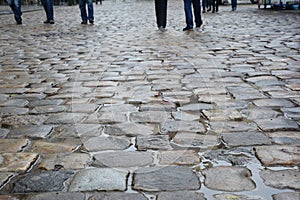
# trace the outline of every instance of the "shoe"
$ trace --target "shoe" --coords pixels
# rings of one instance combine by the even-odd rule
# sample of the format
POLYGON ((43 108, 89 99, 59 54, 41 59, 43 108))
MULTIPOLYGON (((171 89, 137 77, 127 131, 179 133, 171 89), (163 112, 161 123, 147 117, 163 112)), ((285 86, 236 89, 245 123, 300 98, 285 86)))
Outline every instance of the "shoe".
POLYGON ((94 21, 93 20, 89 20, 90 25, 91 24, 94 24, 94 21))
POLYGON ((22 23, 22 21, 16 21, 16 24, 21 25, 22 23))
POLYGON ((189 31, 193 30, 193 28, 186 27, 182 29, 184 30, 182 31, 189 31))
POLYGON ((162 32, 166 31, 166 30, 164 26, 161 26, 157 28, 162 32))
POLYGON ((49 24, 54 24, 55 23, 54 20, 49 20, 49 24))
POLYGON ((47 24, 51 22, 48 20, 46 20, 42 23, 47 24))
POLYGON ((82 21, 81 24, 87 24, 87 21, 82 21))

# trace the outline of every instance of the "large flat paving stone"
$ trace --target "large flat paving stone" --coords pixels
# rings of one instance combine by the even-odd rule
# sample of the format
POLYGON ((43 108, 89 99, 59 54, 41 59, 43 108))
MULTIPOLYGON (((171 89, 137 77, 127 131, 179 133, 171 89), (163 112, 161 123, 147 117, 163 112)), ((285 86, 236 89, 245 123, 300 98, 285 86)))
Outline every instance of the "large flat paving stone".
POLYGON ((207 149, 218 145, 219 144, 219 140, 218 136, 214 135, 206 134, 202 134, 181 132, 176 134, 172 141, 175 144, 182 147, 189 147, 193 148, 194 147, 203 149, 207 149))
POLYGON ((300 146, 300 136, 299 132, 295 131, 278 131, 280 132, 276 132, 268 133, 268 134, 272 139, 274 142, 275 143, 281 145, 285 145, 300 146))
POLYGON ((69 191, 73 192, 80 191, 117 191, 115 190, 121 191, 125 191, 127 187, 126 182, 128 174, 128 172, 126 171, 122 171, 111 168, 93 168, 91 169, 85 169, 78 172, 75 176, 70 186, 69 191))
POLYGON ((0 153, 15 153, 20 152, 29 144, 29 140, 27 139, 0 139, 0 153))
POLYGON ((232 147, 239 146, 249 146, 258 145, 271 144, 271 140, 264 134, 260 132, 233 132, 231 133, 222 133, 221 135, 223 140, 227 145, 232 147))
POLYGON ((169 150, 173 149, 173 148, 170 143, 168 135, 151 135, 149 136, 138 136, 136 140, 136 146, 138 150, 145 150, 149 149, 158 150, 169 150))
POLYGON ((300 176, 300 172, 297 170, 281 170, 277 171, 269 170, 262 170, 264 171, 260 171, 259 175, 264 181, 265 185, 276 188, 282 189, 286 189, 286 188, 298 190, 300 189, 300 181, 299 183, 300 176))
POLYGON ((77 192, 72 193, 56 192, 45 192, 47 193, 35 194, 28 197, 28 200, 84 200, 86 199, 85 194, 77 192))
POLYGON ((0 155, 0 172, 24 172, 28 170, 31 166, 38 158, 38 154, 34 153, 4 153, 0 155))
POLYGON ((70 171, 49 171, 51 172, 46 172, 30 173, 23 176, 17 180, 13 183, 13 188, 11 189, 11 193, 25 193, 44 192, 48 192, 63 191, 65 188, 65 183, 72 177, 74 173, 70 171))
POLYGON ((282 192, 284 193, 280 193, 278 194, 272 195, 274 200, 299 200, 300 198, 300 193, 298 192, 282 192))
POLYGON ((191 169, 187 167, 173 166, 166 166, 164 167, 156 167, 142 168, 134 171, 133 184, 133 189, 137 190, 146 191, 169 191, 190 190, 196 190, 200 188, 200 183, 199 178, 191 169))
POLYGON ((276 131, 293 130, 299 130, 299 125, 295 121, 285 118, 269 118, 267 119, 258 119, 254 120, 257 125, 264 131, 276 131))
POLYGON ((95 194, 94 194, 87 200, 121 200, 119 199, 126 200, 146 200, 149 198, 146 198, 143 194, 137 193, 131 193, 113 192, 100 192, 95 194))
POLYGON ((169 199, 176 200, 181 200, 185 199, 192 200, 206 200, 206 199, 202 193, 191 191, 187 191, 183 190, 185 191, 179 191, 165 192, 161 192, 157 194, 157 200, 171 200, 169 199))
POLYGON ((133 123, 130 122, 126 123, 122 123, 114 125, 106 126, 104 130, 104 133, 109 135, 116 136, 129 136, 127 137, 137 136, 142 135, 140 136, 145 136, 153 134, 154 128, 154 126, 149 124, 145 124, 133 123))
POLYGON ((274 145, 272 146, 261 146, 255 147, 256 156, 257 156, 264 166, 276 166, 283 165, 287 166, 289 165, 294 166, 298 166, 300 163, 300 147, 286 146, 274 145))
POLYGON ((137 167, 146 166, 152 164, 153 160, 153 156, 151 152, 122 151, 120 152, 106 152, 95 154, 93 158, 93 165, 103 167, 137 167))
POLYGON ((201 160, 200 157, 196 151, 192 150, 177 150, 175 151, 160 151, 158 154, 159 163, 165 165, 194 165, 199 164, 201 160))
POLYGON ((31 146, 29 147, 29 151, 30 151, 47 154, 64 153, 69 153, 74 151, 82 145, 80 140, 79 139, 67 138, 65 139, 61 139, 49 141, 45 140, 37 140, 33 141, 31 146))
POLYGON ((212 121, 214 122, 210 122, 211 130, 217 133, 230 132, 240 132, 255 131, 257 130, 257 126, 256 125, 252 123, 248 123, 243 121, 212 121))
POLYGON ((38 125, 42 125, 48 118, 48 116, 44 115, 15 115, 11 116, 5 117, 2 119, 2 124, 6 126, 6 127, 15 128, 19 128, 25 126, 38 125))
POLYGON ((206 132, 206 130, 203 124, 199 122, 195 121, 172 121, 168 120, 162 124, 162 132, 166 132, 167 133, 172 132, 170 133, 179 132, 185 132, 202 133, 206 132))
POLYGON ((255 184, 251 179, 251 171, 244 167, 228 166, 219 166, 217 167, 213 167, 206 170, 203 173, 205 177, 205 181, 204 182, 205 186, 211 189, 215 190, 219 190, 231 192, 244 191, 251 190, 255 189, 255 184))
POLYGON ((239 195, 234 194, 222 193, 224 194, 220 194, 214 195, 214 199, 217 200, 227 200, 231 199, 242 200, 265 200, 261 197, 257 196, 239 195))
POLYGON ((83 142, 84 148, 90 152, 93 152, 105 150, 123 150, 129 147, 130 146, 130 142, 129 138, 121 137, 110 137, 112 136, 107 137, 101 136, 102 137, 83 138, 83 142))
POLYGON ((7 137, 10 138, 26 138, 39 139, 43 139, 49 137, 53 129, 53 127, 49 125, 37 125, 33 126, 22 126, 22 127, 10 130, 10 131, 7 137))

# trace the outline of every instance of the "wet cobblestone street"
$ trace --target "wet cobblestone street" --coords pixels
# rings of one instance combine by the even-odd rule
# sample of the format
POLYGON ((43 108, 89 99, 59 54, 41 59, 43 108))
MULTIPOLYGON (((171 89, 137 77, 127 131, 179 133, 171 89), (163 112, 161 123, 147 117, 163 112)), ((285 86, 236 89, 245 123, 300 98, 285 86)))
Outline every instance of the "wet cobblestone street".
POLYGON ((201 31, 182 32, 185 22, 182 0, 172 0, 168 1, 168 14, 167 31, 161 32, 156 28, 154 2, 147 0, 105 0, 102 5, 95 5, 95 25, 82 25, 78 6, 55 6, 55 25, 43 24, 45 13, 40 9, 23 13, 23 25, 16 25, 12 14, 0 16, 0 200, 97 200, 119 199, 142 200, 222 200, 229 199, 252 200, 296 200, 300 199, 300 50, 300 10, 284 10, 258 9, 256 5, 250 4, 238 5, 237 12, 231 12, 231 5, 221 5, 218 13, 202 13, 204 24, 201 31))

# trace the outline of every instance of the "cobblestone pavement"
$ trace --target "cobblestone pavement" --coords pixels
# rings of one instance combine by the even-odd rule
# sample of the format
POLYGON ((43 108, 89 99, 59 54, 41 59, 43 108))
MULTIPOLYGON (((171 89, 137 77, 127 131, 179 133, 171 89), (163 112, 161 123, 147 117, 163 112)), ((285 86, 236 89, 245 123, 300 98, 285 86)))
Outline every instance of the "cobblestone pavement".
POLYGON ((230 6, 221 6, 219 13, 205 13, 203 31, 181 32, 185 24, 182 1, 177 0, 169 1, 167 32, 158 32, 155 22, 153 1, 105 0, 102 5, 95 5, 95 25, 80 25, 79 7, 55 7, 55 25, 44 25, 45 14, 43 10, 23 13, 23 25, 16 25, 12 15, 0 15, 0 44, 0 199, 67 199, 85 200, 104 199, 156 200, 177 199, 218 199, 279 200, 300 199, 300 137, 299 132, 300 106, 300 57, 299 53, 300 41, 299 11, 289 11, 259 10, 256 5, 238 5, 238 12, 231 12, 230 6))

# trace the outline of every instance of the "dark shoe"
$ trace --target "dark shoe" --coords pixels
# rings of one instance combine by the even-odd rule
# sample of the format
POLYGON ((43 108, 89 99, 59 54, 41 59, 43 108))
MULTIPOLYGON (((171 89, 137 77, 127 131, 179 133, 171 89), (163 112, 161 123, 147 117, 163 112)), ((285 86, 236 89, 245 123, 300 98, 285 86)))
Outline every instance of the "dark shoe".
POLYGON ((16 24, 21 25, 22 23, 22 21, 16 21, 16 24))
POLYGON ((55 23, 54 20, 49 20, 49 24, 54 24, 55 23))
POLYGON ((91 24, 94 24, 94 21, 93 20, 89 20, 90 25, 91 24))
POLYGON ((87 24, 87 21, 82 21, 81 24, 87 24))
POLYGON ((189 31, 193 30, 193 28, 186 27, 182 29, 184 30, 182 31, 189 31))
POLYGON ((46 20, 42 23, 47 24, 51 22, 48 20, 46 20))

